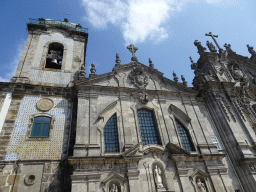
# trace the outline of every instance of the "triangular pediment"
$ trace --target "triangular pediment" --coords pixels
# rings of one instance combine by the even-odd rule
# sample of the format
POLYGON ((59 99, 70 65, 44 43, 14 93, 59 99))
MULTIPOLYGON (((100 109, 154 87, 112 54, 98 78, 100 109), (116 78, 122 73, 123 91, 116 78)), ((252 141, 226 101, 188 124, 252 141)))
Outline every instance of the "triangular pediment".
POLYGON ((145 90, 146 91, 154 91, 156 90, 165 92, 176 93, 197 94, 197 92, 190 87, 186 87, 181 83, 177 83, 167 78, 163 77, 163 73, 159 72, 157 69, 149 67, 139 62, 131 62, 131 63, 118 66, 119 67, 114 67, 112 72, 99 75, 93 75, 88 78, 84 77, 80 78, 81 79, 75 81, 76 86, 85 86, 89 87, 96 86, 104 88, 108 87, 111 88, 133 89, 141 91, 145 90))
POLYGON ((190 178, 194 178, 200 176, 204 178, 208 177, 208 174, 202 171, 197 169, 198 170, 193 171, 195 172, 190 176, 190 178))
POLYGON ((102 181, 103 184, 104 182, 104 184, 111 180, 118 179, 116 180, 121 180, 123 182, 127 181, 125 180, 127 179, 123 177, 123 176, 118 174, 114 172, 115 173, 110 173, 107 178, 102 181))

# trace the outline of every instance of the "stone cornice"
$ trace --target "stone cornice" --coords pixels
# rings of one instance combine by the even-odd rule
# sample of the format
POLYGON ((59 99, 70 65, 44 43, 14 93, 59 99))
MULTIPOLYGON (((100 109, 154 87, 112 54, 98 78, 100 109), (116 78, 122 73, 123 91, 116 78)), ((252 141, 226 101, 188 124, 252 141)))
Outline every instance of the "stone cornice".
MULTIPOLYGON (((48 31, 46 30, 51 28, 55 29, 59 29, 63 30, 69 34, 69 35, 74 37, 78 35, 79 36, 86 40, 87 42, 88 37, 88 33, 81 32, 73 30, 71 30, 66 27, 58 25, 53 25, 55 26, 49 25, 40 25, 29 23, 28 22, 27 27, 28 31, 31 32, 35 33, 40 34, 45 31, 48 31)), ((76 38, 77 40, 77 37, 76 38)))
POLYGON ((123 157, 120 155, 113 155, 111 156, 107 156, 103 157, 101 156, 81 157, 69 157, 68 161, 70 165, 88 164, 114 164, 112 163, 125 164, 131 162, 138 162, 140 161, 142 156, 133 156, 123 157))
POLYGON ((20 96, 25 95, 37 95, 39 94, 44 95, 61 96, 65 96, 69 98, 73 98, 74 94, 74 89, 71 87, 60 87, 48 86, 40 85, 26 84, 20 83, 4 82, 0 82, 0 91, 3 92, 11 92, 15 94, 19 94, 20 96))
POLYGON ((139 94, 140 93, 143 91, 146 93, 154 95, 160 95, 177 96, 188 96, 195 97, 198 93, 198 92, 191 89, 190 92, 173 92, 162 90, 143 90, 135 88, 125 87, 115 87, 96 85, 78 85, 75 87, 79 90, 81 89, 88 90, 92 90, 107 91, 120 92, 135 93, 139 94))

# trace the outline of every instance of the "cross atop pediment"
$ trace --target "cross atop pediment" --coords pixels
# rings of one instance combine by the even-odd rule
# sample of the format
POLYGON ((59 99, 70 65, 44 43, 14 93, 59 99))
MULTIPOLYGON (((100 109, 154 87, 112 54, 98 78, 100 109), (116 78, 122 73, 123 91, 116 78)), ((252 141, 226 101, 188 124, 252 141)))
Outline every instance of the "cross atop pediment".
POLYGON ((135 52, 139 49, 132 44, 128 46, 127 45, 127 49, 129 49, 129 50, 132 54, 132 61, 137 61, 137 57, 135 56, 135 52))

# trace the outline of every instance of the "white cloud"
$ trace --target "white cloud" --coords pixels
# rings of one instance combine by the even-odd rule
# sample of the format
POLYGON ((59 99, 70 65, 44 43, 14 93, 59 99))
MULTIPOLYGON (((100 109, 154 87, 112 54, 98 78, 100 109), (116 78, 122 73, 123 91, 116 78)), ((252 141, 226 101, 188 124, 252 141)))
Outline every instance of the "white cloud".
POLYGON ((225 8, 227 6, 236 6, 240 2, 245 0, 122 0, 82 0, 82 5, 85 6, 87 14, 86 18, 94 27, 101 28, 105 28, 108 23, 118 26, 122 31, 126 44, 135 43, 141 43, 148 39, 154 42, 159 42, 169 37, 165 26, 164 25, 169 18, 176 12, 181 11, 184 6, 188 3, 206 3, 217 6, 221 6, 225 8))
POLYGON ((8 82, 14 75, 18 65, 20 58, 26 42, 25 40, 21 40, 17 45, 16 50, 12 58, 13 58, 8 64, 2 65, 7 67, 1 70, 5 72, 5 73, 3 77, 0 77, 0 81, 8 82))

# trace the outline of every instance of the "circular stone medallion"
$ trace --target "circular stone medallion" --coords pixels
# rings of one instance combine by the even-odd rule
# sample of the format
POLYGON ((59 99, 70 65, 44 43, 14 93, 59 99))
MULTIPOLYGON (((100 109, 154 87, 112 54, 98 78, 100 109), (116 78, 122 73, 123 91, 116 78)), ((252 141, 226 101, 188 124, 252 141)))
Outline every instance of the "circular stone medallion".
POLYGON ((39 111, 44 111, 42 112, 48 111, 53 108, 54 104, 52 100, 51 99, 47 99, 46 98, 39 100, 36 104, 36 106, 39 111))

